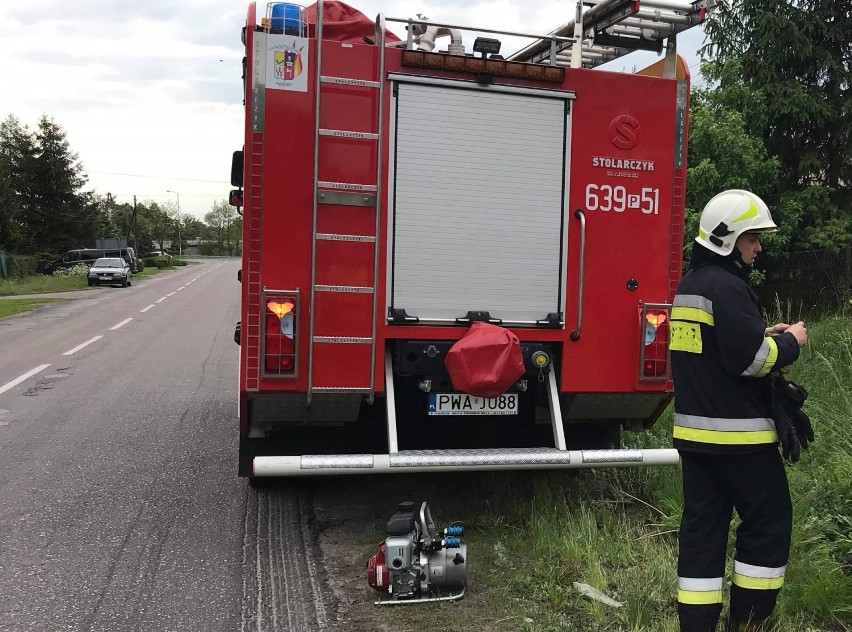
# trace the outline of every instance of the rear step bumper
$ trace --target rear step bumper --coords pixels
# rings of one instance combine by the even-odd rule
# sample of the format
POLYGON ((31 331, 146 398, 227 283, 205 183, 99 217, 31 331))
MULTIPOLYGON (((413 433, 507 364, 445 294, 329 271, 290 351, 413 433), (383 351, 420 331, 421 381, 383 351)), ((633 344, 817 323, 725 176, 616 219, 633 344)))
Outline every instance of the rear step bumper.
POLYGON ((466 450, 420 450, 402 451, 390 454, 307 455, 285 456, 258 456, 253 459, 253 477, 300 476, 441 471, 454 471, 532 469, 555 469, 609 467, 640 467, 679 464, 679 455, 676 449, 561 450, 554 448, 520 448, 516 449, 466 450))

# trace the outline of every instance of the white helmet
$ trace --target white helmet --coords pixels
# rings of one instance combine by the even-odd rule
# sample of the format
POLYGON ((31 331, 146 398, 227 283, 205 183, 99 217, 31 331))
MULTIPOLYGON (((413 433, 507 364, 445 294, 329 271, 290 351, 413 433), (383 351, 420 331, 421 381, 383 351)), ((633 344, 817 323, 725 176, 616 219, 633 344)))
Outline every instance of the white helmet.
POLYGON ((700 218, 699 233, 695 241, 713 252, 722 255, 729 255, 733 251, 735 242, 740 235, 746 232, 775 232, 777 227, 765 202, 756 195, 748 191, 736 189, 730 189, 715 196, 705 205, 700 218))

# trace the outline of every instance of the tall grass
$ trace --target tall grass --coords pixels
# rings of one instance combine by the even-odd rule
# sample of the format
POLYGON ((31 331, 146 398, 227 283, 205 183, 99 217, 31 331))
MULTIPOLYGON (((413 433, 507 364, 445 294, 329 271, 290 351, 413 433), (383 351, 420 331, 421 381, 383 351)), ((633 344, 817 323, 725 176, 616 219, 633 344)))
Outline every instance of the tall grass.
MULTIPOLYGON (((679 628, 676 613, 677 533, 683 501, 679 467, 662 468, 548 472, 467 477, 455 494, 440 494, 444 482, 417 484, 420 493, 440 504, 442 512, 466 519, 472 586, 470 595, 454 606, 396 612, 378 612, 384 629, 444 630, 461 625, 483 630, 676 632, 679 628), (574 581, 588 584, 624 604, 618 609, 587 598, 573 588, 574 581)), ((799 463, 788 468, 795 520, 792 550, 787 575, 773 622, 766 627, 766 632, 820 632, 852 630, 852 416, 852 320, 838 317, 824 320, 809 327, 810 341, 789 377, 810 390, 806 407, 818 435, 799 463)), ((670 409, 650 433, 627 436, 626 443, 644 447, 670 447, 672 418, 670 409)), ((733 546, 736 518, 728 542, 733 546)))
POLYGON ((77 290, 87 288, 86 276, 60 276, 36 275, 19 279, 0 280, 0 296, 9 295, 20 295, 77 290))
MULTIPOLYGON (((592 478, 602 479, 605 491, 579 502, 540 496, 529 507, 528 528, 541 584, 537 600, 541 617, 523 628, 532 631, 571 629, 650 631, 678 629, 675 611, 677 531, 683 501, 679 468, 588 472, 576 481, 579 487, 592 478), (579 597, 571 591, 572 580, 588 583, 626 604, 619 610, 579 597)), ((776 619, 767 629, 775 632, 852 630, 852 417, 852 321, 844 316, 825 319, 809 327, 810 339, 789 377, 808 388, 810 396, 806 406, 818 436, 797 465, 787 468, 794 507, 794 537, 787 579, 779 600, 776 619)), ((638 437, 633 442, 641 447, 665 447, 670 445, 671 409, 652 432, 638 437)), ((736 519, 728 542, 732 547, 736 519)))

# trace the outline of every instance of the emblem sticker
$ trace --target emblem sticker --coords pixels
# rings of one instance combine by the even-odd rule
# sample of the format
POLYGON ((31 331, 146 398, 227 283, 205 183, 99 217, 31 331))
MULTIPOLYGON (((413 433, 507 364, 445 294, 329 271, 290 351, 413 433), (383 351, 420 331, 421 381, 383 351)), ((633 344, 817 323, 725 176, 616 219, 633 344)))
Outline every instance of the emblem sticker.
POLYGON ((670 338, 669 349, 672 351, 682 351, 692 353, 701 354, 703 349, 700 325, 695 323, 676 321, 672 321, 670 329, 670 338))
POLYGON ((269 34, 267 42, 267 89, 274 89, 307 92, 307 86, 309 51, 307 38, 269 34))

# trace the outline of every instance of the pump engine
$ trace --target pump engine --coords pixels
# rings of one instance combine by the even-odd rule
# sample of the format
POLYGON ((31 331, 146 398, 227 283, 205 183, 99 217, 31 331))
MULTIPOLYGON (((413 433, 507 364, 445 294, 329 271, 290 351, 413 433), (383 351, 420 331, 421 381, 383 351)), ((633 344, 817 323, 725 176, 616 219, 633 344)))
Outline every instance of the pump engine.
POLYGON ((460 599, 464 594, 467 578, 467 549, 461 538, 464 527, 460 522, 451 523, 442 531, 436 530, 427 502, 422 503, 419 513, 415 514, 415 502, 405 501, 398 504, 398 510, 387 522, 386 530, 387 536, 379 545, 377 553, 367 563, 367 576, 369 585, 376 590, 390 594, 390 599, 375 602, 380 605, 407 604, 460 599))

